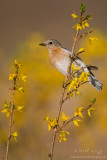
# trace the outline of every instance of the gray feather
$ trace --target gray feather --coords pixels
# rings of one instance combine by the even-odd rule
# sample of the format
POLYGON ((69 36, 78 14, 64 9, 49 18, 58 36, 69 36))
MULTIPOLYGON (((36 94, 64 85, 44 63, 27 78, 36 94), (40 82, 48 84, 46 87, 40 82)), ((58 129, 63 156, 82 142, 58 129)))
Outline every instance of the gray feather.
POLYGON ((89 75, 90 83, 99 91, 103 90, 102 89, 103 84, 96 79, 93 75, 89 75))
POLYGON ((90 65, 89 65, 86 67, 90 70, 98 70, 98 67, 90 65))

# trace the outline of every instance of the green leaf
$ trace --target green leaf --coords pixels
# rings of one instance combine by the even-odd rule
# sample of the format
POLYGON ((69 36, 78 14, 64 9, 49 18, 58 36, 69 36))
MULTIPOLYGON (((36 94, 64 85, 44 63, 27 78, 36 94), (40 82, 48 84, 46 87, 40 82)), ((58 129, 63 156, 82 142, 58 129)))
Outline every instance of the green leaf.
POLYGON ((93 105, 96 101, 96 98, 94 98, 91 102, 93 105))
POLYGON ((82 4, 81 5, 80 9, 83 13, 85 11, 86 5, 82 4))

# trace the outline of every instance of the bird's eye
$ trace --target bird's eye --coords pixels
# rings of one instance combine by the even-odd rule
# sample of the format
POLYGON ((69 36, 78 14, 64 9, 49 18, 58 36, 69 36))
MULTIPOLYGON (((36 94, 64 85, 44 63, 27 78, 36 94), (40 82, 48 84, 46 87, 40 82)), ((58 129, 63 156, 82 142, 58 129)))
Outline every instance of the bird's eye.
POLYGON ((49 44, 52 44, 52 42, 49 42, 49 44))

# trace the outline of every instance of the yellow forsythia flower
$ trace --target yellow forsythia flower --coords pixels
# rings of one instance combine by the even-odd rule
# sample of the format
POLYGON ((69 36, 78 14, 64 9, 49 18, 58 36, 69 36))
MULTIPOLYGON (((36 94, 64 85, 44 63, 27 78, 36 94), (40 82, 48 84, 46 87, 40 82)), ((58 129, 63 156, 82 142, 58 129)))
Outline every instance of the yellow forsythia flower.
POLYGON ((24 105, 20 106, 18 106, 16 107, 18 111, 22 112, 22 110, 24 107, 24 105))
POLYGON ((70 86, 69 84, 69 86, 68 90, 70 93, 71 89, 72 88, 76 90, 78 85, 78 78, 76 76, 73 81, 72 79, 70 86))
POLYGON ((88 108, 88 111, 87 109, 89 117, 92 117, 90 111, 95 111, 95 109, 93 108, 88 108))
POLYGON ((96 37, 87 37, 89 38, 89 42, 90 44, 94 44, 94 42, 98 40, 96 37))
POLYGON ((62 117, 59 118, 64 122, 70 118, 70 116, 66 116, 64 112, 62 113, 62 117))
POLYGON ((82 21, 82 28, 85 29, 85 27, 89 27, 88 21, 87 20, 83 20, 85 21, 82 21))
POLYGON ((3 110, 0 112, 5 113, 6 113, 6 116, 9 117, 10 113, 10 105, 5 101, 4 105, 3 106, 3 110))
POLYGON ((86 51, 83 49, 85 48, 80 48, 78 52, 78 53, 86 51))
POLYGON ((16 60, 15 59, 15 64, 18 64, 16 60))
POLYGON ((82 120, 76 119, 78 120, 73 120, 74 125, 78 127, 79 127, 79 122, 82 122, 82 120))
POLYGON ((77 84, 78 83, 78 79, 75 75, 74 80, 77 84))
POLYGON ((74 116, 78 116, 77 115, 83 118, 83 117, 82 113, 83 107, 78 108, 77 106, 76 108, 76 113, 75 111, 74 116))
POLYGON ((22 81, 26 82, 26 80, 27 76, 23 75, 23 74, 22 72, 21 77, 22 81))
POLYGON ((82 20, 82 27, 79 23, 72 27, 72 28, 76 28, 77 32, 79 30, 85 29, 85 27, 89 27, 88 20, 84 20, 83 22, 82 20))
POLYGON ((15 65, 17 65, 19 67, 22 65, 15 60, 15 65))
POLYGON ((16 74, 9 74, 9 80, 13 80, 16 76, 16 74))
POLYGON ((67 140, 65 136, 66 134, 69 135, 70 133, 66 131, 61 131, 60 135, 59 133, 58 141, 61 142, 62 140, 66 141, 67 140))
POLYGON ((80 95, 80 93, 77 89, 77 91, 75 91, 76 95, 80 95))
POLYGON ((73 62, 71 66, 72 72, 73 72, 79 69, 81 67, 75 67, 74 63, 73 62))
POLYGON ((76 28, 77 32, 78 30, 82 30, 82 28, 80 24, 77 24, 76 28))
POLYGON ((24 88, 22 87, 20 87, 16 90, 24 92, 24 88))
POLYGON ((46 116, 45 119, 48 123, 48 129, 50 132, 51 128, 53 128, 58 125, 57 122, 56 118, 54 119, 48 117, 50 116, 46 116))
POLYGON ((72 14, 71 15, 73 18, 74 19, 78 17, 75 13, 75 12, 72 14))
POLYGON ((76 28, 77 32, 79 30, 82 30, 82 28, 80 24, 78 22, 78 24, 72 27, 72 28, 76 28))
POLYGON ((0 112, 4 113, 7 112, 7 109, 4 109, 0 112))
POLYGON ((10 114, 9 109, 5 108, 0 112, 5 113, 6 113, 6 115, 8 118, 10 114))
POLYGON ((88 81, 88 75, 91 75, 88 73, 83 71, 81 75, 80 76, 79 80, 82 81, 88 81))
POLYGON ((76 88, 78 84, 79 83, 76 83, 73 79, 69 87, 69 93, 71 89, 72 88, 76 89, 76 88))
POLYGON ((17 139, 16 138, 18 135, 17 131, 16 131, 10 136, 14 137, 14 138, 17 143, 17 139))

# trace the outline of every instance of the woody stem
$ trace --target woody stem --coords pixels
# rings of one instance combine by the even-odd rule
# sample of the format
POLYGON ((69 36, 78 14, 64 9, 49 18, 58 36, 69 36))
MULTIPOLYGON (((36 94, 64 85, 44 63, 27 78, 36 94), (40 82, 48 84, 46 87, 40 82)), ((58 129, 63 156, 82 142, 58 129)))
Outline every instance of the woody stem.
POLYGON ((10 116, 9 123, 8 136, 7 144, 6 149, 6 153, 5 160, 8 160, 9 146, 10 145, 11 133, 13 122, 13 116, 14 102, 15 88, 15 82, 14 84, 12 96, 12 102, 10 110, 10 116))
MULTIPOLYGON (((56 133, 57 135, 56 131, 57 127, 54 129, 52 142, 50 154, 48 154, 49 158, 49 160, 52 160, 53 156, 54 146, 55 148, 56 133)), ((61 99, 60 98, 59 104, 57 116, 57 124, 59 121, 59 117, 61 113, 62 106, 65 92, 65 87, 63 87, 61 99)), ((66 82, 66 77, 65 80, 66 82)))
POLYGON ((13 112, 14 102, 14 98, 15 90, 13 90, 12 101, 10 113, 9 125, 8 134, 7 144, 6 149, 6 154, 5 158, 6 156, 5 160, 8 160, 9 146, 10 145, 11 133, 13 122, 13 112))
POLYGON ((9 123, 8 127, 9 125, 8 132, 8 137, 7 141, 6 150, 5 160, 8 160, 9 148, 11 137, 12 132, 13 120, 13 115, 14 105, 14 101, 16 86, 16 82, 18 74, 18 67, 16 67, 16 75, 13 80, 13 84, 12 95, 12 100, 10 108, 10 115, 9 119, 9 123))

